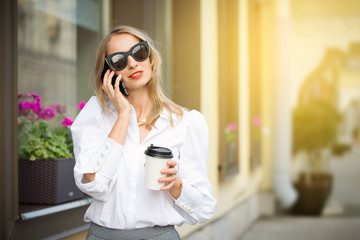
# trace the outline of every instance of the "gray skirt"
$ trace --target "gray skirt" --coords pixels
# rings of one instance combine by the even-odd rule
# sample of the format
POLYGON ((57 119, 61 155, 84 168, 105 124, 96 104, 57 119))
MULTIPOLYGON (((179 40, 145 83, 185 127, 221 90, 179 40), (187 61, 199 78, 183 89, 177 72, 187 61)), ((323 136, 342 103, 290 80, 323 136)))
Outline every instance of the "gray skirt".
POLYGON ((180 237, 178 233, 175 229, 173 225, 167 226, 157 226, 137 229, 129 230, 112 229, 101 226, 94 223, 91 223, 86 240, 143 240, 147 239, 160 240, 180 240, 180 237))

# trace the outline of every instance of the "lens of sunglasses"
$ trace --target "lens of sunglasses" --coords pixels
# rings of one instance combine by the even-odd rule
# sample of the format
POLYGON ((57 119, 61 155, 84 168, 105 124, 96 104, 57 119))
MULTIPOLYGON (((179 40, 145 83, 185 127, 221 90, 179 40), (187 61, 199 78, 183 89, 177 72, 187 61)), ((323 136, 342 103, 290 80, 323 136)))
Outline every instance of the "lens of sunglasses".
POLYGON ((131 55, 135 58, 135 60, 139 61, 143 61, 147 59, 148 55, 148 51, 145 45, 140 45, 135 48, 134 49, 131 55))
POLYGON ((132 47, 129 52, 123 53, 115 53, 113 54, 108 56, 107 59, 111 61, 110 62, 111 67, 118 71, 124 69, 127 65, 128 54, 129 55, 130 55, 137 61, 144 61, 148 58, 149 54, 149 50, 146 42, 142 42, 137 44, 132 47))
POLYGON ((118 54, 114 56, 111 59, 111 63, 113 68, 117 69, 121 69, 125 68, 127 64, 127 60, 125 56, 122 54, 118 54))

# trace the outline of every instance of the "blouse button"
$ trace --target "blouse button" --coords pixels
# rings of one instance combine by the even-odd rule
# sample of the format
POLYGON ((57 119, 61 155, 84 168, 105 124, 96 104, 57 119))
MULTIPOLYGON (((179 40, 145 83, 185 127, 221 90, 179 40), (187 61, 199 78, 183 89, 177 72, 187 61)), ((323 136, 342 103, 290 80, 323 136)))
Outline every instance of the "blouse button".
POLYGON ((99 160, 97 160, 97 164, 100 165, 101 163, 101 161, 99 160))
POLYGON ((109 149, 110 147, 110 145, 108 144, 106 144, 106 149, 109 149))
POLYGON ((105 155, 105 153, 103 151, 101 154, 101 157, 104 157, 105 155))

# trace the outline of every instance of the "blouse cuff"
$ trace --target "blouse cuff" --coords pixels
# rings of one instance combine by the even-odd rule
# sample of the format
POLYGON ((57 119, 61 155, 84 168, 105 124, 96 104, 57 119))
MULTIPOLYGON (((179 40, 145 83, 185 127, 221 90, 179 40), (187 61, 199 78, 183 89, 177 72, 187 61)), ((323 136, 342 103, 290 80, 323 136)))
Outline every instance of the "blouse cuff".
POLYGON ((176 205, 178 206, 185 211, 191 214, 194 212, 197 207, 201 202, 202 198, 202 194, 197 190, 189 184, 183 182, 183 188, 181 194, 177 200, 174 199, 176 205))
POLYGON ((122 156, 123 148, 123 146, 115 142, 115 141, 108 137, 104 142, 97 152, 93 155, 91 163, 94 163, 90 167, 90 172, 95 172, 100 178, 102 177, 108 180, 112 179, 114 175, 117 168, 118 167, 113 167, 118 165, 120 156, 122 156))

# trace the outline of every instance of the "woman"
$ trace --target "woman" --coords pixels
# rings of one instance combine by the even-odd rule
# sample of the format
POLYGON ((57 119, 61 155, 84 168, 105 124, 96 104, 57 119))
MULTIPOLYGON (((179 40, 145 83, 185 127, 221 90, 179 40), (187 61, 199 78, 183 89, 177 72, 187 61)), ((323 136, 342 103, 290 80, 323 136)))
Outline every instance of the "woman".
POLYGON ((77 185, 83 192, 94 198, 83 219, 91 224, 87 239, 180 239, 173 225, 192 224, 209 220, 214 212, 216 201, 212 196, 211 185, 207 178, 208 129, 204 117, 197 111, 188 111, 169 100, 163 93, 160 87, 161 76, 160 71, 161 62, 159 54, 150 38, 143 31, 127 26, 121 26, 112 30, 102 41, 98 49, 93 77, 96 87, 96 97, 91 98, 75 120, 71 128, 73 138, 76 163, 74 173, 77 185), (157 180, 165 185, 158 191, 150 190, 144 187, 145 159, 144 150, 152 144, 170 149, 175 157, 167 162, 169 168, 161 169, 166 176, 157 180), (124 96, 119 87, 121 78, 126 88, 129 97, 124 96), (114 86, 111 79, 117 75, 114 86))

